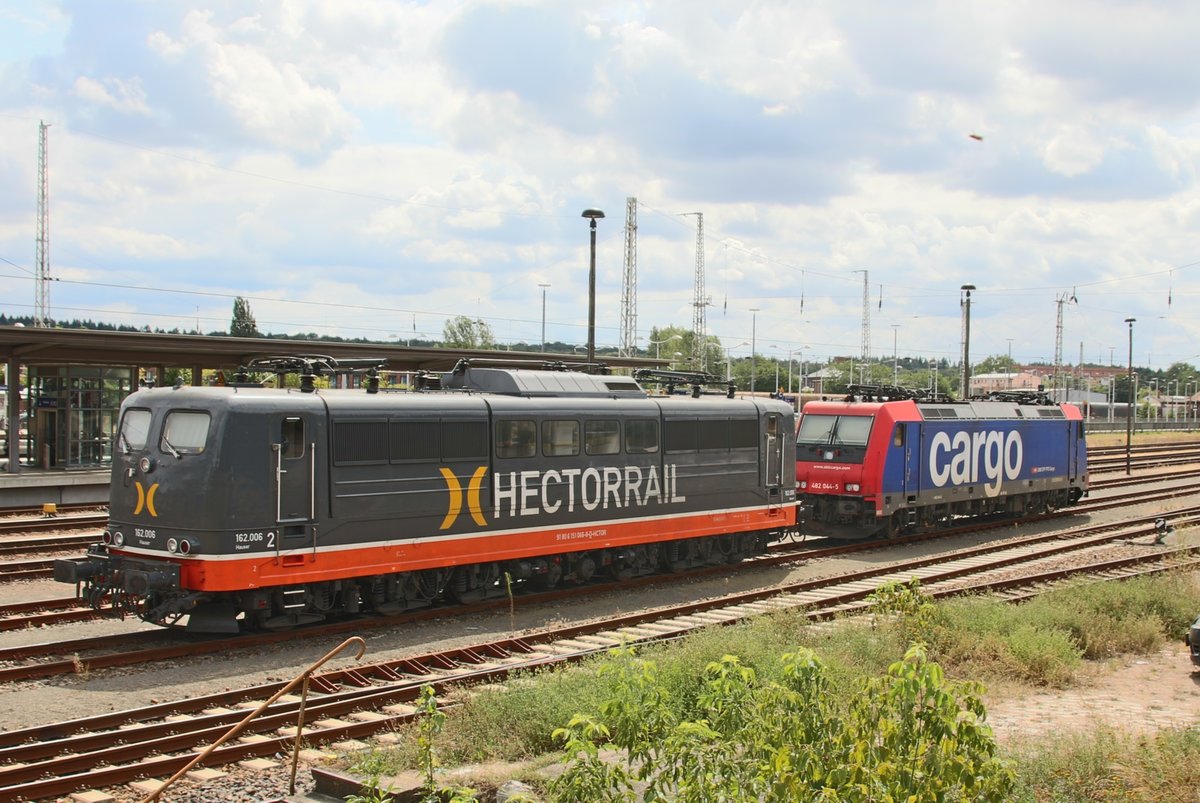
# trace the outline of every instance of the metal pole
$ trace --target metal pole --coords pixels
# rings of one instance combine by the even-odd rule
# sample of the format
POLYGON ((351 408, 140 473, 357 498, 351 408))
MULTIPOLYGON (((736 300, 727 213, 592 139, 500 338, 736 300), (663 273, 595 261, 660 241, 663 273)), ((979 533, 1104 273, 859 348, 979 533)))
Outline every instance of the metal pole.
POLYGON ((760 308, 751 308, 752 316, 752 339, 751 343, 752 349, 751 377, 750 390, 752 397, 756 390, 756 315, 760 308))
POLYGON ((893 354, 894 370, 893 385, 898 387, 898 368, 897 345, 897 334, 899 326, 898 324, 892 324, 893 332, 893 354))
POLYGON ((1128 325, 1128 375, 1131 398, 1127 410, 1126 469, 1127 476, 1131 474, 1131 457, 1132 419, 1133 406, 1136 400, 1134 394, 1132 363, 1133 339, 1133 323, 1137 320, 1131 317, 1124 320, 1128 325))
POLYGON ((542 310, 541 333, 541 351, 545 353, 546 345, 546 335, 545 331, 546 323, 546 291, 550 284, 548 283, 538 283, 542 290, 542 310))
POLYGON ((970 342, 970 322, 971 292, 977 288, 972 284, 964 284, 960 287, 965 296, 962 304, 964 312, 963 325, 962 383, 961 396, 964 400, 970 398, 969 383, 971 373, 969 360, 970 342))
POLYGON ((595 323, 596 239, 597 220, 605 217, 604 213, 597 209, 586 209, 581 216, 590 220, 590 254, 589 271, 588 330, 587 359, 589 364, 594 362, 595 354, 595 323))

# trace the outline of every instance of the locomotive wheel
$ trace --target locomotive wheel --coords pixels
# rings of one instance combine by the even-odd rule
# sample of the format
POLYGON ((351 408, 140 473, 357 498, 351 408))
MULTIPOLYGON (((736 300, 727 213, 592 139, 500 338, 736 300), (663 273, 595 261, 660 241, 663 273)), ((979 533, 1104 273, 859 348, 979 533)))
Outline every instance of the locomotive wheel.
POLYGON ((904 529, 903 521, 900 513, 894 513, 886 519, 883 530, 885 537, 889 539, 898 537, 903 533, 904 529))
POLYGON ((456 569, 446 589, 447 593, 452 600, 464 604, 477 602, 492 596, 498 596, 504 593, 497 584, 501 576, 500 565, 493 563, 462 566, 456 569))
POLYGON ((687 561, 686 548, 683 542, 677 540, 663 544, 660 550, 662 569, 669 573, 678 573, 684 571, 687 567, 687 561))
POLYGON ((560 558, 552 557, 547 561, 547 569, 545 573, 540 575, 536 575, 531 581, 535 587, 541 590, 548 590, 554 588, 559 584, 563 577, 562 562, 560 558))
POLYGON ((733 564, 738 562, 742 559, 743 551, 740 537, 736 534, 726 534, 715 537, 715 551, 722 561, 727 564, 733 564))

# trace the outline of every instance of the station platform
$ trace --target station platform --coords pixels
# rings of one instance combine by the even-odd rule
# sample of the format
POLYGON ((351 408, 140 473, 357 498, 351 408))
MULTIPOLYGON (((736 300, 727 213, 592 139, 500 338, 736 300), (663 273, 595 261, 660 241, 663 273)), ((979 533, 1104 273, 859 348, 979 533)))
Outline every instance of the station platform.
POLYGON ((48 503, 65 504, 95 503, 108 504, 111 469, 107 468, 62 470, 23 467, 19 473, 0 472, 0 508, 38 506, 48 503))

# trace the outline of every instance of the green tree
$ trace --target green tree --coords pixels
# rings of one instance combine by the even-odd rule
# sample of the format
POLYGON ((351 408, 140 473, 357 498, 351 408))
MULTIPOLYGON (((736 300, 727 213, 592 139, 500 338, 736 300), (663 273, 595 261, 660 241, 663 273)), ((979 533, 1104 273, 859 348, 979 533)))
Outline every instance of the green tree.
POLYGON ((488 349, 494 347, 495 343, 494 336, 490 326, 481 319, 473 319, 461 315, 447 321, 443 328, 443 346, 449 348, 478 349, 488 349))
POLYGON ((703 345, 703 366, 699 365, 694 358, 695 332, 681 326, 672 325, 661 328, 652 328, 644 350, 647 356, 651 356, 673 364, 676 369, 699 371, 703 367, 709 374, 724 375, 724 352, 719 338, 715 336, 707 336, 703 345), (678 359, 674 356, 677 352, 681 355, 678 359))
POLYGON ((972 370, 972 374, 1005 373, 1011 373, 1015 371, 1016 362, 1006 355, 991 355, 976 364, 972 370))
POLYGON ((256 321, 247 300, 240 296, 235 298, 230 328, 230 335, 237 337, 259 337, 260 333, 257 328, 256 321))

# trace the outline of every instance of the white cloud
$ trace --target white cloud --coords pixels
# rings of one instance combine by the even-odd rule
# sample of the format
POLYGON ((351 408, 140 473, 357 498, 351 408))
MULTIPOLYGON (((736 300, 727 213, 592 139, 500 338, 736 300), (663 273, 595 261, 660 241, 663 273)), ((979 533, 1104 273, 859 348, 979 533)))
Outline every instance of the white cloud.
MULTIPOLYGON (((77 4, 72 27, 37 56, 0 54, 0 137, 33 152, 36 119, 51 119, 52 255, 59 263, 182 288, 220 287, 244 294, 429 310, 421 330, 441 331, 433 317, 462 309, 495 318, 501 337, 540 338, 538 281, 548 280, 548 338, 575 336, 586 301, 586 207, 603 207, 598 253, 600 338, 615 339, 624 247, 624 198, 639 197, 640 327, 691 323, 695 220, 678 213, 704 210, 708 248, 709 331, 731 343, 750 339, 750 307, 759 306, 758 347, 809 342, 818 356, 858 351, 862 268, 871 272, 875 344, 890 355, 890 324, 899 324, 899 352, 955 357, 959 284, 978 285, 974 341, 979 354, 1002 352, 1011 336, 1018 360, 1052 354, 1054 293, 1079 284, 1081 318, 1069 320, 1066 337, 1109 345, 1129 314, 1140 318, 1147 351, 1168 354, 1186 325, 1160 321, 1166 296, 1142 277, 1200 260, 1193 239, 1200 215, 1197 69, 1186 45, 1195 13, 1188 8, 1018 2, 997 6, 924 0, 910 4, 694 0, 566 6, 550 2, 272 0, 169 4, 113 0, 114 5, 77 4)), ((0 203, 0 256, 27 264, 32 199, 0 203)), ((258 317, 308 327, 398 326, 273 302, 258 317)), ((1200 294, 1200 268, 1175 272, 1175 306, 1200 294)), ((32 171, 15 158, 2 165, 6 185, 33 187, 32 171)), ((161 292, 155 302, 191 316, 195 301, 161 292)), ((118 308, 122 300, 93 290, 75 305, 118 308)), ((0 282, 0 297, 30 297, 23 287, 0 282)), ((72 291, 64 281, 54 296, 66 304, 72 291)))
POLYGON ((119 111, 134 113, 145 116, 150 116, 150 110, 147 105, 146 96, 139 79, 126 81, 116 78, 109 78, 101 82, 85 76, 79 76, 73 86, 73 93, 81 100, 90 104, 106 106, 119 111))

